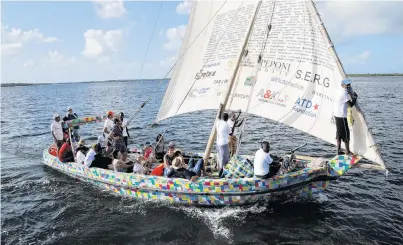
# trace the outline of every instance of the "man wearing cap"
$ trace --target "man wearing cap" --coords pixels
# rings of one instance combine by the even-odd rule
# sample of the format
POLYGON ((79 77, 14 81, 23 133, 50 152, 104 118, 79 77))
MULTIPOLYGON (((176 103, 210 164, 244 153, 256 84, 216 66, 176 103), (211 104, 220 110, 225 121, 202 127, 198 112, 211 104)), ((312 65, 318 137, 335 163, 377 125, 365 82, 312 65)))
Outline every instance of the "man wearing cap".
POLYGON ((107 118, 105 122, 103 130, 105 138, 105 141, 108 142, 109 140, 109 134, 111 133, 113 126, 114 128, 113 116, 114 118, 114 113, 112 111, 108 111, 107 114, 107 118))
POLYGON ((54 114, 54 120, 51 125, 51 132, 54 140, 57 145, 58 149, 60 149, 63 143, 63 133, 62 126, 60 121, 60 117, 57 113, 55 116, 54 114))
POLYGON ((348 126, 347 117, 347 107, 353 107, 355 104, 358 96, 355 92, 353 93, 351 89, 351 81, 347 79, 341 80, 341 87, 336 93, 334 104, 334 111, 333 113, 336 125, 337 154, 339 155, 344 153, 341 150, 341 139, 345 143, 346 153, 351 154, 349 146, 350 136, 350 131, 348 126))
MULTIPOLYGON (((77 114, 75 113, 73 113, 73 111, 71 107, 68 107, 67 110, 67 112, 64 118, 63 117, 63 121, 68 121, 73 120, 78 118, 77 114)), ((74 126, 73 130, 72 131, 72 135, 76 141, 79 141, 80 137, 79 138, 78 132, 79 126, 74 126)))
POLYGON ((229 118, 229 117, 228 113, 224 113, 222 117, 219 121, 218 119, 216 126, 217 130, 217 139, 216 143, 217 151, 217 155, 219 170, 219 176, 223 178, 223 168, 229 161, 229 157, 230 155, 228 142, 229 144, 229 138, 230 130, 229 126, 227 122, 229 118))

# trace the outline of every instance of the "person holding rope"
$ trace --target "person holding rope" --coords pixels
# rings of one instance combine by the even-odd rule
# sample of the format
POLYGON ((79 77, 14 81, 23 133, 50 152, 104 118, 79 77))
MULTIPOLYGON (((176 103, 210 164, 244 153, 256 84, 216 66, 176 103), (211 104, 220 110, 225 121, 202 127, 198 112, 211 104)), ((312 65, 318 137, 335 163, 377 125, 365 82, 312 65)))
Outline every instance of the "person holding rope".
POLYGON ((351 87, 351 81, 347 79, 343 79, 341 82, 341 88, 336 93, 334 104, 334 117, 336 125, 337 154, 338 155, 344 154, 341 150, 341 139, 345 144, 346 154, 352 154, 349 147, 350 135, 350 131, 348 126, 347 115, 347 106, 352 107, 355 105, 358 95, 354 92, 353 94, 351 87))
POLYGON ((128 127, 128 121, 125 117, 124 119, 124 113, 122 112, 120 112, 120 119, 122 123, 123 131, 123 138, 126 148, 128 145, 128 137, 130 137, 129 131, 127 125, 128 127))
POLYGON ((229 145, 230 158, 236 153, 237 147, 237 139, 235 135, 234 136, 235 129, 236 127, 240 127, 242 124, 244 120, 238 121, 241 114, 241 110, 239 110, 238 113, 238 115, 235 114, 235 112, 231 112, 230 117, 228 121, 228 123, 230 130, 228 146, 229 145))

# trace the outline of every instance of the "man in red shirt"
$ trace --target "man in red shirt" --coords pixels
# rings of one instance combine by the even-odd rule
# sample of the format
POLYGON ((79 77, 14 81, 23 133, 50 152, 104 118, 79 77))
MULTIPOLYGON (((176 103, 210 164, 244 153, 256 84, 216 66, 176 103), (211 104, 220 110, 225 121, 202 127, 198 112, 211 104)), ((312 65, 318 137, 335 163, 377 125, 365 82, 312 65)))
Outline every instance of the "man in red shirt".
POLYGON ((60 161, 63 162, 73 162, 74 160, 74 158, 70 144, 70 140, 68 138, 65 143, 62 146, 59 151, 58 156, 60 161))

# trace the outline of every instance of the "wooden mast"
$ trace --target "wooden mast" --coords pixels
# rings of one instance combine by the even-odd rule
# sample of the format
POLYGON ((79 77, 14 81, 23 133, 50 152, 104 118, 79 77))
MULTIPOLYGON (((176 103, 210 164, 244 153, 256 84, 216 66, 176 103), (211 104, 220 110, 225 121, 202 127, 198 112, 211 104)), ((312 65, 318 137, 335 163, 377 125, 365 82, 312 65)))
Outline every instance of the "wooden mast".
MULTIPOLYGON (((347 78, 345 71, 339 58, 333 44, 321 18, 319 13, 313 1, 314 0, 308 0, 308 1, 310 8, 308 6, 308 11, 309 11, 316 16, 318 23, 320 26, 320 30, 324 39, 326 40, 329 46, 329 48, 334 59, 335 60, 341 74, 343 78, 347 78)), ((355 107, 358 113, 357 113, 361 120, 361 121, 365 122, 365 119, 362 111, 358 104, 356 102, 355 107)), ((376 151, 380 160, 379 163, 383 169, 387 171, 386 165, 385 165, 384 161, 381 156, 378 148, 375 146, 376 147, 376 151)), ((369 136, 373 143, 374 141, 372 137, 372 136, 367 128, 366 127, 366 131, 368 131, 368 138, 369 136)))
MULTIPOLYGON (((204 156, 204 162, 207 163, 208 160, 216 137, 216 125, 217 119, 221 117, 224 111, 228 101, 230 93, 231 93, 233 86, 235 80, 243 57, 253 28, 252 28, 254 24, 261 5, 262 4, 262 0, 260 0, 257 5, 253 18, 251 22, 244 42, 242 48, 241 52, 236 63, 235 69, 233 73, 227 90, 225 94, 224 100, 220 103, 219 107, 210 135, 205 151, 204 156)), ((206 166, 207 165, 205 163, 204 166, 204 170, 206 166)))

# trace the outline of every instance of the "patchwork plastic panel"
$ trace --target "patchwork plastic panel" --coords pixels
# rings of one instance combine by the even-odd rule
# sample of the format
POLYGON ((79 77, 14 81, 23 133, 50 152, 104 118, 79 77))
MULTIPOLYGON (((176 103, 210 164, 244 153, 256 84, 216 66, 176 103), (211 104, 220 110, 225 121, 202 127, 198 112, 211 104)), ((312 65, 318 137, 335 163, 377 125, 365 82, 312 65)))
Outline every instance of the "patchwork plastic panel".
POLYGON ((324 190, 328 186, 328 181, 324 180, 327 176, 338 176, 348 170, 351 166, 350 162, 355 163, 355 158, 351 159, 347 156, 336 157, 330 161, 329 166, 334 166, 338 168, 330 169, 326 167, 313 169, 309 168, 264 180, 252 178, 226 179, 214 179, 200 178, 194 182, 179 178, 168 178, 156 176, 140 175, 129 173, 122 173, 109 170, 94 168, 86 168, 75 163, 62 163, 55 157, 49 154, 47 150, 43 150, 44 164, 61 171, 73 177, 95 184, 100 187, 120 195, 136 198, 161 200, 184 204, 215 205, 238 205, 256 202, 259 199, 265 199, 272 200, 296 197, 308 197, 324 190), (321 179, 314 179, 320 177, 321 179))

